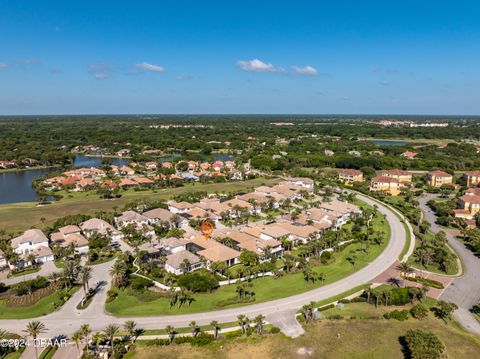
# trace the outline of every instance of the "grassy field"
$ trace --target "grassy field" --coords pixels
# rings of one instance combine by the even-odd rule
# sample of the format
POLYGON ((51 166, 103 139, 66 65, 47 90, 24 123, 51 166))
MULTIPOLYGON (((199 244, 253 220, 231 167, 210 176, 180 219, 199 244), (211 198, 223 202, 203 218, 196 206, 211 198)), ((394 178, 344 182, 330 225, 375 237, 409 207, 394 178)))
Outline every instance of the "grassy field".
MULTIPOLYGON (((314 268, 318 273, 323 272, 326 277, 325 283, 306 283, 301 273, 288 274, 277 279, 271 277, 259 278, 252 281, 256 299, 254 303, 259 303, 293 295, 313 289, 336 281, 349 275, 365 266, 380 254, 387 245, 387 239, 379 246, 371 246, 368 254, 364 253, 362 244, 356 243, 349 245, 342 251, 335 254, 336 261, 332 264, 315 266, 314 268), (357 259, 354 266, 347 261, 352 251, 356 253, 357 259)), ((221 302, 236 297, 235 285, 221 287, 212 293, 194 294, 195 301, 190 306, 186 305, 180 308, 169 309, 168 300, 164 298, 157 299, 152 301, 142 301, 136 297, 128 294, 124 291, 120 291, 118 297, 113 301, 106 304, 106 310, 114 315, 121 316, 138 316, 180 314, 202 312, 245 305, 245 303, 237 303, 223 307, 221 302)), ((382 230, 388 239, 390 234, 390 228, 382 215, 378 215, 374 218, 373 225, 376 230, 382 230)))
MULTIPOLYGON (((220 358, 231 359, 264 358, 274 358, 285 359, 306 357, 319 358, 345 358, 366 359, 383 358, 401 359, 405 358, 399 339, 410 329, 423 329, 431 331, 439 337, 446 347, 449 359, 476 358, 480 350, 480 341, 455 325, 447 325, 430 315, 427 319, 420 321, 412 319, 403 322, 382 319, 368 320, 323 320, 315 322, 306 326, 306 334, 296 339, 287 338, 280 334, 272 335, 244 337, 230 340, 222 340, 204 347, 195 347, 187 344, 161 347, 162 346, 150 347, 139 345, 128 358, 142 359, 165 358, 173 359, 220 358)), ((363 310, 371 316, 381 316, 385 309, 380 307, 377 311, 372 305, 363 304, 363 310)))
POLYGON ((110 211, 115 207, 121 207, 127 203, 135 200, 147 198, 152 199, 168 199, 174 195, 189 191, 226 192, 244 190, 249 190, 264 184, 271 185, 279 181, 279 179, 272 179, 258 178, 253 180, 221 183, 203 184, 187 184, 182 187, 165 189, 153 191, 152 190, 136 192, 132 190, 122 193, 122 197, 114 200, 101 200, 95 192, 78 192, 70 194, 58 202, 43 206, 37 206, 37 203, 33 202, 0 205, 0 228, 10 232, 17 231, 21 231, 33 227, 41 227, 44 221, 46 226, 60 217, 75 214, 92 214, 98 211, 110 211))
MULTIPOLYGON (((454 265, 451 266, 446 273, 440 269, 438 265, 434 263, 430 263, 426 266, 421 265, 418 261, 417 263, 413 257, 413 256, 409 258, 408 263, 413 267, 417 269, 424 270, 431 272, 446 275, 444 274, 451 275, 455 275, 459 272, 458 263, 458 257, 456 253, 447 245, 448 250, 455 256, 455 260, 454 265)), ((429 231, 426 235, 427 239, 432 239, 435 235, 429 231)), ((415 250, 421 245, 420 241, 416 241, 415 246, 415 250)))
MULTIPOLYGON (((31 306, 25 307, 10 307, 6 305, 4 300, 0 300, 0 319, 21 319, 38 317, 52 312, 56 310, 54 306, 54 302, 60 299, 64 295, 64 291, 58 291, 43 298, 31 306)), ((80 288, 77 286, 70 289, 69 293, 72 295, 80 288)))

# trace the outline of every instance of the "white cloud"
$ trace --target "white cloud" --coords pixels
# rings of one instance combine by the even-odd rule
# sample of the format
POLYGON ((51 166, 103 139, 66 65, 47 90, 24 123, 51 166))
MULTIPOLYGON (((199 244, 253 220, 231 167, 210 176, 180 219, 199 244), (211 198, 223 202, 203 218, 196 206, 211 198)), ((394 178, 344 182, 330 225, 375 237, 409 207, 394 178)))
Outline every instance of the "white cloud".
POLYGON ((94 77, 99 80, 102 80, 110 77, 112 75, 105 73, 98 73, 94 74, 94 77))
POLYGON ((157 72, 164 72, 165 70, 165 68, 161 66, 152 64, 145 62, 141 62, 143 63, 137 63, 135 66, 138 68, 150 71, 157 72))
POLYGON ((308 65, 304 67, 292 66, 292 67, 295 73, 301 75, 308 75, 313 76, 318 75, 318 71, 313 67, 308 65))
POLYGON ((392 83, 391 82, 387 80, 382 80, 384 81, 380 81, 380 85, 384 86, 388 86, 392 83))
POLYGON ((266 63, 258 59, 254 59, 250 60, 239 60, 237 61, 237 65, 241 70, 251 72, 286 72, 284 71, 286 70, 281 67, 277 67, 270 63, 266 63))
POLYGON ((5 63, 0 63, 0 69, 4 69, 8 67, 9 65, 5 63))

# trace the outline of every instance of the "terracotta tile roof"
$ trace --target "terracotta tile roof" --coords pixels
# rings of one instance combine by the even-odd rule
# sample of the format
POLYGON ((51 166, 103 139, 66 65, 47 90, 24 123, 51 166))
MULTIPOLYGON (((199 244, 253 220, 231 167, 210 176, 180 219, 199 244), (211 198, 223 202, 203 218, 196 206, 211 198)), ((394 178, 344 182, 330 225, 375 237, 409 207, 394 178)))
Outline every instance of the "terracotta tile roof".
POLYGON ((412 174, 408 171, 397 169, 393 169, 391 170, 386 170, 382 171, 382 176, 408 176, 412 174))
POLYGON ((170 254, 166 256, 166 264, 176 269, 180 269, 181 265, 186 258, 188 260, 190 264, 196 264, 200 262, 200 258, 196 255, 188 251, 184 250, 178 252, 170 254))
POLYGON ((240 257, 240 252, 230 248, 217 242, 217 245, 197 252, 197 254, 204 257, 211 262, 232 260, 240 257))
POLYGON ((452 177, 452 175, 446 172, 437 170, 439 171, 434 171, 428 172, 428 175, 436 177, 452 177))
POLYGON ((386 176, 378 176, 371 179, 372 184, 373 183, 399 183, 398 179, 386 176))
POLYGON ((158 219, 167 222, 169 222, 173 214, 173 213, 163 208, 156 208, 151 210, 150 210, 143 213, 143 215, 151 219, 158 219))

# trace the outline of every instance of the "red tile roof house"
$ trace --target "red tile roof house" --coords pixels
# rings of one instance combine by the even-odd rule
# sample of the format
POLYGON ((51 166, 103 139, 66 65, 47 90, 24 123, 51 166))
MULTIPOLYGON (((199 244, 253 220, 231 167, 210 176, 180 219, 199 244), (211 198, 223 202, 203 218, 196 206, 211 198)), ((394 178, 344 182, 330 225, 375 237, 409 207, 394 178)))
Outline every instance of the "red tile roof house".
POLYGON ((119 186, 123 188, 134 187, 138 185, 137 182, 134 181, 130 179, 126 178, 122 178, 120 181, 119 186))
POLYGON ((139 178, 135 178, 134 181, 141 185, 146 186, 150 186, 154 184, 154 181, 148 178, 144 177, 137 177, 139 178))
POLYGON ((414 159, 418 154, 419 153, 408 151, 405 152, 400 155, 400 156, 408 159, 414 159))
POLYGON ((135 174, 135 171, 131 168, 127 166, 122 166, 120 169, 120 173, 123 175, 131 175, 135 174))
POLYGON ((211 167, 214 171, 220 171, 224 166, 223 162, 219 161, 217 161, 213 163, 211 167))

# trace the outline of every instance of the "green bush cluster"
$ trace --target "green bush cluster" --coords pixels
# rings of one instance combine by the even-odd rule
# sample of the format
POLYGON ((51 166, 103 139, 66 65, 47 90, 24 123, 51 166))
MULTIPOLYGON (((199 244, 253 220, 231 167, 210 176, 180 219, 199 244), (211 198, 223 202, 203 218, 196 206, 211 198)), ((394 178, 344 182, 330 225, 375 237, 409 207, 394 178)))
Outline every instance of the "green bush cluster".
POLYGON ((386 319, 393 319, 401 321, 408 320, 409 316, 409 311, 407 310, 395 310, 386 313, 382 316, 386 319))
POLYGON ((11 286, 11 289, 14 294, 18 296, 30 294, 42 288, 46 288, 49 284, 49 280, 47 278, 40 276, 39 276, 34 279, 30 280, 29 280, 15 284, 11 286))

